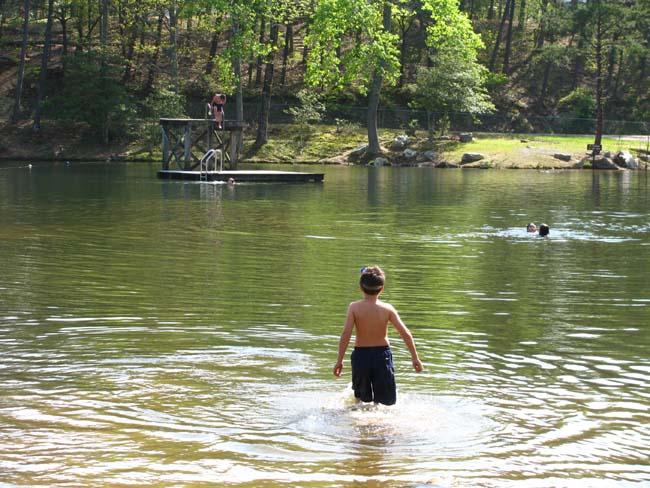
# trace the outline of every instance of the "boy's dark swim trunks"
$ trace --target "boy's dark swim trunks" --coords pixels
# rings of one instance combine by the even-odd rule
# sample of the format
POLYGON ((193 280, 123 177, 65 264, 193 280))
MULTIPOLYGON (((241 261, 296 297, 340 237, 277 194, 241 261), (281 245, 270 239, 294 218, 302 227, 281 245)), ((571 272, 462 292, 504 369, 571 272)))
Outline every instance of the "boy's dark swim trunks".
POLYGON ((352 371, 352 381, 355 397, 364 402, 370 402, 381 403, 385 405, 392 405, 396 403, 396 388, 392 355, 389 345, 377 347, 355 347, 351 355, 352 371))

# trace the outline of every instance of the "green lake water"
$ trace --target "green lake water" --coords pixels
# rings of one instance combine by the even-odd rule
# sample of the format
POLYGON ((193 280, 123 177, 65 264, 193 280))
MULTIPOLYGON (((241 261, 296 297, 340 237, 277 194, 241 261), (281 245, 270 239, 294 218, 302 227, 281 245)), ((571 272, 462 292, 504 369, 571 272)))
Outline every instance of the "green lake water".
POLYGON ((326 172, 324 184, 213 184, 156 180, 157 164, 27 164, 6 162, 0 165, 0 486, 97 486, 508 487, 607 487, 650 486, 650 178, 647 173, 551 172, 313 167, 306 170, 326 172), (349 351, 341 379, 331 373, 348 302, 357 299, 359 268, 378 263, 388 274, 384 299, 394 304, 412 331, 426 370, 418 375, 411 368, 408 352, 395 331, 390 331, 399 387, 397 406, 355 408, 350 389, 349 351), (529 221, 551 225, 550 239, 527 236, 524 227, 529 221))

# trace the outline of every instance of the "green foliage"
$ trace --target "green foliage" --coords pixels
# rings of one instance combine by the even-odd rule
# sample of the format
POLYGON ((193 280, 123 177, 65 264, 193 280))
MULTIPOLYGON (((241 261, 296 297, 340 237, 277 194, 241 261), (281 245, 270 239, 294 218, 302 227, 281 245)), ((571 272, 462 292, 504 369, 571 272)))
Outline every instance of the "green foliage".
POLYGON ((213 94, 223 91, 227 93, 231 88, 228 86, 223 88, 215 77, 201 72, 199 76, 184 83, 182 89, 183 94, 188 98, 196 97, 205 98, 211 98, 213 94))
POLYGON ((471 22, 465 13, 459 10, 457 0, 423 0, 422 5, 423 9, 429 12, 432 22, 427 28, 427 45, 437 50, 453 53, 460 60, 475 61, 478 51, 484 46, 480 36, 474 32, 471 22))
POLYGON ((130 128, 135 120, 136 112, 135 105, 126 88, 120 81, 120 66, 111 63, 111 59, 90 51, 90 53, 77 53, 66 60, 65 66, 64 83, 62 91, 46 100, 44 107, 44 114, 56 119, 64 119, 85 122, 97 133, 107 130, 109 137, 123 136, 130 128))
POLYGON ((596 106, 596 101, 592 90, 583 87, 579 87, 558 101, 558 108, 563 112, 569 114, 574 117, 581 118, 588 118, 593 117, 596 106))
POLYGON ((397 36, 384 30, 382 20, 382 3, 362 0, 319 0, 313 16, 310 33, 305 40, 310 49, 305 78, 307 84, 341 90, 344 86, 351 86, 365 95, 375 70, 380 69, 387 83, 394 83, 399 75, 398 52, 396 46, 397 36))
POLYGON ((299 106, 289 108, 285 112, 293 117, 295 122, 302 126, 306 125, 310 122, 318 122, 322 119, 325 108, 324 104, 320 101, 317 93, 305 89, 298 91, 297 96, 300 102, 299 106))
POLYGON ((309 131, 309 123, 322 120, 325 109, 324 104, 320 101, 317 93, 304 89, 298 92, 297 96, 300 102, 299 106, 289 108, 285 112, 293 117, 294 121, 299 125, 300 139, 300 146, 303 147, 303 134, 309 131))
POLYGON ((410 119, 405 128, 406 134, 411 136, 415 136, 417 129, 420 127, 419 120, 415 119, 410 119))
POLYGON ((149 118, 159 119, 160 118, 179 118, 186 117, 185 106, 186 101, 183 95, 175 93, 171 87, 167 88, 161 88, 153 92, 145 99, 145 103, 143 109, 143 115, 149 118))
POLYGON ((452 112, 464 112, 472 114, 489 113, 495 109, 485 88, 486 69, 474 61, 463 57, 459 58, 455 56, 455 51, 446 51, 438 53, 433 62, 433 66, 429 68, 419 68, 416 84, 410 86, 416 105, 434 113, 434 120, 439 126, 441 117, 452 112))
POLYGON ((149 95, 145 100, 143 108, 143 114, 146 118, 140 125, 139 130, 141 139, 151 154, 154 147, 160 144, 160 133, 159 118, 179 118, 186 117, 185 106, 186 101, 184 96, 176 93, 170 88, 161 88, 149 95))
POLYGON ((349 120, 342 118, 335 118, 335 134, 346 134, 357 133, 360 128, 359 124, 349 120))

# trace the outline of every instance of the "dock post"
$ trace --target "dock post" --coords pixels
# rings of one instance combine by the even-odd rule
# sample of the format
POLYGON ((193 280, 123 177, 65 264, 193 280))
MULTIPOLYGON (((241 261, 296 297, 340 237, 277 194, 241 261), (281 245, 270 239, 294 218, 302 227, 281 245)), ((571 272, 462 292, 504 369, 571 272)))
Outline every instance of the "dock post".
POLYGON ((192 143, 192 122, 188 121, 185 126, 184 131, 184 170, 191 170, 191 159, 192 153, 191 155, 192 143))
POLYGON ((163 170, 169 170, 169 142, 168 138, 166 134, 166 126, 161 124, 162 140, 162 152, 163 166, 163 170))
POLYGON ((212 149, 212 121, 209 119, 205 119, 207 120, 206 141, 206 149, 208 150, 212 149))
POLYGON ((230 153, 230 163, 231 169, 236 169, 237 165, 238 153, 238 137, 240 133, 235 131, 230 131, 230 143, 229 147, 230 153))

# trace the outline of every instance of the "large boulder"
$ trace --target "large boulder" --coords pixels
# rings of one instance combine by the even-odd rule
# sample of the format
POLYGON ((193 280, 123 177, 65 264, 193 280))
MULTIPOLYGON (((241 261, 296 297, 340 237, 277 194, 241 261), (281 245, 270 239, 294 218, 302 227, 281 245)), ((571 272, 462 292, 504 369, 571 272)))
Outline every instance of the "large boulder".
POLYGON ((474 141, 473 140, 473 134, 471 133, 461 133, 459 136, 459 141, 465 143, 474 141))
POLYGON ((556 159, 568 162, 569 161, 571 160, 571 154, 563 153, 556 153, 552 156, 556 159))
POLYGON ((368 147, 367 145, 363 145, 356 148, 349 153, 349 157, 352 159, 360 159, 366 152, 368 147))
POLYGON ((389 166, 390 164, 389 160, 387 158, 383 157, 377 157, 368 163, 369 166, 376 167, 389 166))
POLYGON ((461 160, 461 164, 465 164, 474 162, 479 161, 485 158, 485 156, 479 153, 464 153, 461 160))
POLYGON ((408 144, 410 140, 408 136, 406 135, 400 135, 395 138, 391 144, 390 149, 395 151, 399 151, 404 149, 408 144))
MULTIPOLYGON (((595 169, 620 169, 611 159, 606 157, 603 155, 598 155, 593 159, 592 168, 595 169)), ((584 159, 592 160, 588 157, 584 159)))
POLYGON ((414 150, 408 148, 403 151, 402 155, 405 159, 410 160, 416 157, 418 153, 414 150))
POLYGON ((428 150, 421 153, 419 153, 417 157, 418 161, 426 162, 427 161, 435 161, 435 160, 437 156, 436 152, 433 150, 428 150))
POLYGON ((633 155, 627 151, 619 151, 613 158, 614 163, 621 167, 629 169, 638 169, 639 165, 633 155))
POLYGON ((444 161, 443 161, 441 162, 436 164, 436 167, 439 168, 457 168, 460 166, 457 164, 444 161))

